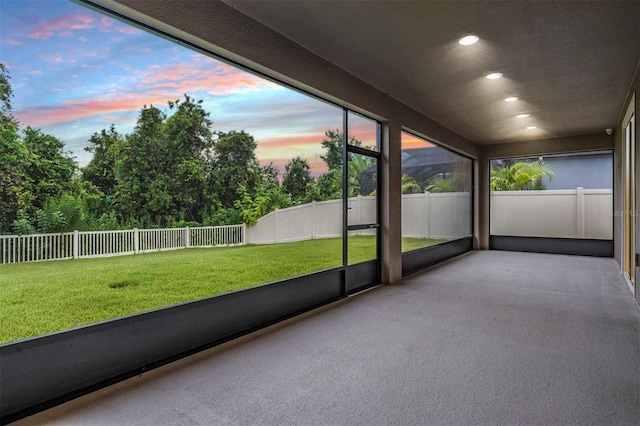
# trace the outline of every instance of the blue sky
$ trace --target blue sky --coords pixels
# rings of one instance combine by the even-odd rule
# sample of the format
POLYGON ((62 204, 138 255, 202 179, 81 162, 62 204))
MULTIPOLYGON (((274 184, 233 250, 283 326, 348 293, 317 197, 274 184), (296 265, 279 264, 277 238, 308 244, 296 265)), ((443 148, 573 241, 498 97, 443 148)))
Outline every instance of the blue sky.
MULTIPOLYGON (((302 154, 309 162, 315 175, 324 171, 324 165, 319 156, 323 152, 320 145, 325 130, 341 128, 342 114, 340 109, 248 73, 68 0, 0 0, 0 61, 9 69, 14 96, 14 115, 23 126, 29 125, 60 138, 82 167, 90 160, 90 154, 83 150, 91 134, 107 128, 113 123, 118 132, 126 134, 132 131, 141 106, 152 104, 166 110, 168 100, 182 99, 185 93, 196 99, 202 99, 213 123, 212 130, 246 130, 258 140, 257 156, 262 163, 274 162, 282 168, 291 157, 302 154)), ((371 122, 360 120, 349 127, 355 136, 368 144, 374 128, 371 122)))

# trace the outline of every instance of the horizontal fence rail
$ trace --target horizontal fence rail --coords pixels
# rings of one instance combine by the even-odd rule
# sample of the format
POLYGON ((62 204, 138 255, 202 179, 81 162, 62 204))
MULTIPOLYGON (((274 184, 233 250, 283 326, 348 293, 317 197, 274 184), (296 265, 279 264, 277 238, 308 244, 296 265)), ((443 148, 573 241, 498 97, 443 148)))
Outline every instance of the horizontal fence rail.
POLYGON ((2 264, 63 259, 70 259, 74 257, 73 243, 74 233, 60 233, 56 234, 45 234, 27 235, 19 236, 15 235, 5 236, 0 236, 0 247, 2 264))
POLYGON ((213 247, 233 245, 244 245, 246 241, 246 225, 229 225, 223 226, 184 228, 116 230, 110 231, 81 232, 0 236, 0 256, 1 264, 55 260, 108 257, 196 247, 213 247))

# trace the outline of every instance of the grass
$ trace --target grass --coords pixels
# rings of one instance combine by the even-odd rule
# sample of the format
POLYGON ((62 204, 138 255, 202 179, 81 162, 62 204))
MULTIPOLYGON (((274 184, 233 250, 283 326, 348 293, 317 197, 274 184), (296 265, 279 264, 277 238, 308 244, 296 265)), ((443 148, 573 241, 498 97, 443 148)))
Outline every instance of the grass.
MULTIPOLYGON (((118 257, 0 265, 0 343, 12 341, 93 323, 280 280, 342 265, 342 239, 322 239, 274 245, 257 245, 204 249, 189 249, 118 257)), ((349 239, 350 264, 375 258, 375 239, 367 236, 354 236, 349 239)), ((411 239, 403 239, 403 251, 443 242, 439 240, 411 239)))

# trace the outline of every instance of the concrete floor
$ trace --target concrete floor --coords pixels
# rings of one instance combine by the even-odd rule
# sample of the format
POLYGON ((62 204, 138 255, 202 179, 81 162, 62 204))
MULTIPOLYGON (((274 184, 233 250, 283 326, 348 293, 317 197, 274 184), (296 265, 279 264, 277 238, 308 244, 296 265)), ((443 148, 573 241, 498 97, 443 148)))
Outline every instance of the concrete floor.
POLYGON ((613 259, 508 252, 484 251, 472 253, 406 278, 401 286, 383 286, 182 360, 25 419, 15 424, 116 425, 238 425, 373 425, 383 424, 474 425, 565 424, 588 425, 640 425, 640 312, 613 259))

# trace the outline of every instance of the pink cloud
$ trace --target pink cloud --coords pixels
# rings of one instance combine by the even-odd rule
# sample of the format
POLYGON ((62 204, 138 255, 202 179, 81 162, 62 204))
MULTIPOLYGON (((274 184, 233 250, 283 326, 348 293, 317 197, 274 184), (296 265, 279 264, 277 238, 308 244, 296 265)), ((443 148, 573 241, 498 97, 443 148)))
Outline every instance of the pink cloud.
POLYGON ((14 114, 19 121, 34 127, 40 127, 72 121, 87 117, 96 116, 103 114, 123 112, 139 111, 143 104, 149 105, 154 104, 160 106, 166 104, 166 99, 163 97, 139 95, 135 94, 126 94, 128 95, 110 96, 97 98, 75 99, 65 101, 61 106, 53 107, 34 107, 27 110, 18 111, 14 114))
POLYGON ((403 150, 407 149, 426 148, 435 146, 435 145, 425 140, 403 132, 401 136, 401 144, 403 150))
POLYGON ((46 62, 53 63, 58 63, 62 62, 62 57, 58 55, 48 54, 42 54, 37 56, 42 60, 46 62))
POLYGON ((316 146, 320 147, 321 143, 324 138, 324 133, 317 133, 319 134, 296 135, 273 138, 261 138, 259 141, 259 148, 267 149, 270 151, 281 149, 291 150, 292 155, 289 159, 294 157, 301 152, 308 151, 310 146, 316 146), (296 149, 298 154, 296 154, 296 149))
POLYGON ((237 93, 243 93, 270 88, 279 88, 280 86, 258 77, 236 69, 225 64, 219 65, 215 69, 205 68, 199 68, 186 65, 178 64, 162 68, 153 66, 143 73, 142 83, 155 89, 164 88, 182 92, 206 91, 214 95, 227 95, 237 93))
POLYGON ((311 134, 295 135, 273 138, 259 138, 256 153, 262 164, 267 164, 271 161, 280 168, 282 174, 285 169, 285 165, 293 158, 303 153, 308 153, 304 157, 307 161, 310 167, 312 175, 317 176, 327 171, 327 165, 320 157, 324 152, 321 146, 321 142, 325 136, 321 131, 316 134, 311 134))
MULTIPOLYGON (((312 176, 317 177, 327 172, 328 170, 327 164, 318 156, 314 157, 309 157, 305 158, 310 167, 310 171, 312 176)), ((286 165, 292 158, 281 158, 275 157, 273 158, 259 158, 258 160, 260 165, 263 166, 269 165, 271 163, 278 168, 280 177, 284 174, 286 165)))
POLYGON ((80 30, 93 28, 96 18, 88 14, 76 13, 76 14, 60 16, 46 21, 42 21, 38 22, 36 28, 31 32, 30 37, 36 39, 47 39, 51 37, 55 34, 68 36, 72 34, 72 30, 80 30))
POLYGON ((122 34, 131 35, 137 35, 142 33, 142 31, 134 27, 128 26, 120 26, 122 27, 117 27, 116 26, 115 31, 122 34))
MULTIPOLYGON (((122 34, 133 35, 140 34, 142 31, 134 27, 126 26, 114 26, 115 21, 107 16, 97 17, 89 14, 79 13, 60 16, 45 21, 41 21, 37 23, 35 28, 30 32, 30 37, 36 39, 48 39, 55 35, 62 36, 72 36, 75 31, 91 29, 96 27, 103 32, 109 32, 114 31, 122 34)), ((87 41, 87 38, 80 37, 80 41, 87 41)))
POLYGON ((4 43, 13 46, 19 46, 23 44, 21 41, 15 38, 12 38, 5 40, 4 43))
POLYGON ((105 16, 101 16, 99 20, 99 26, 100 30, 105 31, 109 31, 112 26, 113 26, 114 22, 115 21, 105 16))
POLYGON ((55 64, 64 62, 69 63, 75 63, 78 61, 75 59, 64 59, 62 56, 58 55, 50 54, 44 53, 46 54, 42 54, 38 55, 38 59, 39 58, 43 61, 50 63, 54 63, 55 64))
POLYGON ((126 118, 118 117, 105 116, 100 119, 103 121, 114 124, 126 124, 131 122, 131 119, 127 117, 126 118))
POLYGON ((360 119, 349 122, 349 135, 353 137, 361 142, 363 147, 375 147, 377 140, 377 127, 374 122, 371 122, 360 119))

